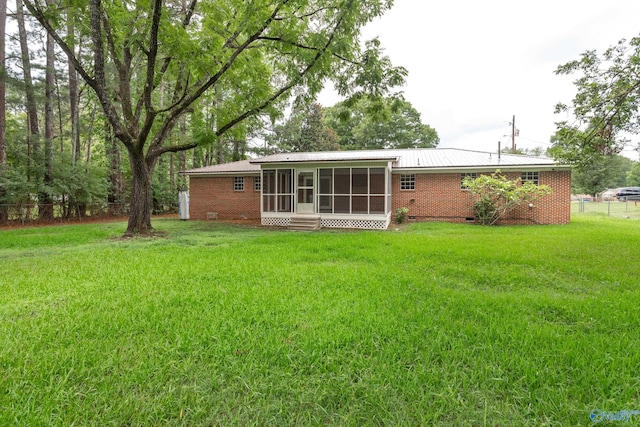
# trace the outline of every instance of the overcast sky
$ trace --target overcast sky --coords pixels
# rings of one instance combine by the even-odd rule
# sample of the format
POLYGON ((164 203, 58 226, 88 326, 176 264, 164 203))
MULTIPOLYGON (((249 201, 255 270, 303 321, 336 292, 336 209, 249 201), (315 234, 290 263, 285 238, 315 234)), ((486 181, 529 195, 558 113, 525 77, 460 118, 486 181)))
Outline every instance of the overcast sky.
MULTIPOLYGON (((623 38, 629 39, 640 34, 640 0, 581 1, 573 0, 538 0, 534 2, 521 2, 501 0, 454 0, 435 2, 416 0, 396 0, 392 10, 366 27, 364 33, 366 40, 378 36, 393 64, 404 66, 410 72, 404 90, 405 98, 421 113, 423 121, 436 129, 440 137, 440 146, 495 151, 500 140, 503 147, 511 144, 511 129, 509 124, 514 114, 520 134, 515 143, 521 148, 548 147, 550 137, 555 131, 554 122, 571 117, 553 115, 554 105, 561 101, 569 104, 575 92, 572 76, 558 76, 553 73, 559 65, 578 58, 583 51, 596 49, 599 53, 623 38)), ((318 100, 326 107, 339 101, 332 91, 325 91, 318 100)), ((630 150, 624 154, 637 160, 637 152, 630 150)))

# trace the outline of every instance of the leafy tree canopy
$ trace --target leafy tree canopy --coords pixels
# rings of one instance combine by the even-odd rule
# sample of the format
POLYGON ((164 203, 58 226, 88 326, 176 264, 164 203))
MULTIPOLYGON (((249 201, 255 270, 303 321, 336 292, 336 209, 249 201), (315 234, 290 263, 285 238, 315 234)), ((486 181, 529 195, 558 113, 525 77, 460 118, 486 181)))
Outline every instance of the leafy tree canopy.
POLYGON ((436 130, 422 122, 420 114, 408 101, 398 97, 388 97, 375 99, 370 97, 361 97, 353 101, 344 101, 324 110, 324 123, 338 135, 338 144, 344 149, 420 148, 429 148, 434 147, 440 142, 436 130))
POLYGON ((554 151, 557 158, 579 166, 588 165, 599 156, 619 153, 629 141, 625 135, 634 135, 640 133, 640 116, 638 108, 640 103, 640 37, 635 37, 628 42, 623 39, 600 55, 594 50, 583 53, 580 59, 572 61, 558 67, 555 73, 561 75, 579 75, 574 83, 577 91, 571 105, 559 103, 556 107, 556 113, 571 112, 575 116, 576 122, 561 121, 557 123, 558 129, 556 137, 563 149, 554 151))
POLYGON ((630 169, 627 173, 627 185, 630 186, 640 186, 640 162, 634 162, 630 169))
POLYGON ((289 118, 282 124, 274 125, 273 134, 267 137, 267 142, 270 148, 266 152, 272 152, 276 151, 285 152, 331 151, 341 149, 337 142, 337 136, 333 130, 324 125, 322 120, 323 110, 320 104, 316 103, 298 106, 294 108, 289 118))
POLYGON ((523 148, 517 147, 514 152, 511 147, 505 147, 501 149, 501 152, 505 154, 513 154, 530 156, 534 156, 539 157, 548 155, 548 150, 540 146, 537 146, 532 148, 523 148))
POLYGON ((127 234, 151 230, 152 176, 161 154, 193 149, 201 143, 214 143, 210 138, 174 140, 169 137, 174 128, 195 109, 202 108, 203 95, 214 93, 208 105, 214 139, 220 138, 242 123, 256 118, 261 114, 277 115, 284 101, 291 96, 312 99, 327 81, 333 81, 340 95, 382 97, 390 94, 393 87, 403 84, 407 71, 400 67, 393 67, 376 40, 368 41, 362 49, 361 27, 391 8, 392 0, 126 0, 113 2, 97 0, 24 0, 25 6, 54 39, 70 60, 77 72, 96 95, 115 136, 126 148, 131 168, 131 207, 127 234), (67 35, 68 22, 84 22, 79 34, 67 35), (82 46, 80 55, 76 46, 82 46))
POLYGON ((574 194, 586 194, 595 195, 607 189, 622 187, 627 185, 627 175, 635 162, 621 155, 612 155, 610 156, 604 156, 598 160, 594 160, 589 166, 574 170, 572 176, 572 190, 574 194))

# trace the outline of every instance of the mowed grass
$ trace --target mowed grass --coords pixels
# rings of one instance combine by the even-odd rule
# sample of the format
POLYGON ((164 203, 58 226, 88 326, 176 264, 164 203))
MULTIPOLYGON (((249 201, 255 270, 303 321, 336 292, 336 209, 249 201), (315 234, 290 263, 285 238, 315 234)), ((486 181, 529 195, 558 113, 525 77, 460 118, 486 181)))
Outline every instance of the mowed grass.
MULTIPOLYGON (((173 425, 398 425, 490 426, 590 425, 590 411, 640 410, 640 222, 602 217, 582 217, 565 226, 484 227, 435 223, 414 224, 397 230, 299 233, 204 222, 154 221, 164 237, 118 239, 126 224, 114 223, 0 231, 0 425, 75 425, 126 426, 173 425)), ((624 425, 640 425, 639 414, 624 425)))

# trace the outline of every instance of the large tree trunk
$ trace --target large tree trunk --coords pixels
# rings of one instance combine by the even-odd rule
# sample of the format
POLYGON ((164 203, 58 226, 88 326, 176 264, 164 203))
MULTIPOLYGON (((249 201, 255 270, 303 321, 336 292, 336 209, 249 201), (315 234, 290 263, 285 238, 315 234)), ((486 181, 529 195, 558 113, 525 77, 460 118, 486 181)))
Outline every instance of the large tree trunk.
POLYGON ((0 0, 0 173, 4 172, 6 165, 6 84, 7 76, 5 64, 5 46, 6 12, 6 0, 0 0))
POLYGON ((173 153, 169 153, 169 171, 170 187, 172 190, 177 189, 176 185, 175 176, 175 158, 174 160, 175 154, 173 153))
MULTIPOLYGON (((70 109, 72 164, 75 167, 81 155, 80 138, 79 103, 79 99, 78 76, 72 61, 72 55, 67 55, 68 63, 69 104, 70 109)), ((69 41, 70 48, 75 52, 75 30, 74 26, 75 18, 68 10, 67 17, 67 37, 69 41)), ((70 201, 70 207, 76 207, 78 217, 83 218, 86 214, 87 206, 86 201, 79 202, 72 197, 70 201)), ((88 141, 86 171, 87 175, 89 168, 89 157, 91 141, 91 135, 88 141)), ((93 119, 95 111, 95 103, 92 113, 90 126, 93 126, 93 119)), ((80 173, 77 169, 75 173, 80 173)))
MULTIPOLYGON (((70 113, 71 125, 72 159, 73 164, 75 164, 80 155, 80 143, 79 120, 79 94, 78 77, 71 58, 69 56, 68 61, 69 87, 69 95, 70 113)), ((74 40, 74 20, 69 18, 67 19, 67 34, 70 41, 74 40)), ((74 49, 74 43, 70 42, 70 47, 74 49)))
MULTIPOLYGON (((54 41, 51 35, 47 33, 46 48, 45 92, 45 150, 44 163, 45 167, 44 174, 44 184, 47 189, 53 188, 53 143, 55 135, 54 101, 55 91, 55 62, 54 41)), ((53 205, 53 200, 50 191, 42 191, 39 196, 39 202, 41 205, 41 218, 51 220, 54 218, 53 205)), ((47 0, 50 4, 52 0, 47 0)))
POLYGON ((93 140, 93 130, 94 128, 96 111, 97 107, 95 103, 94 103, 91 111, 89 125, 88 124, 86 143, 86 155, 85 159, 86 167, 86 173, 88 174, 90 169, 91 153, 92 146, 93 140))
MULTIPOLYGON (((183 151, 179 152, 180 163, 179 170, 181 171, 185 171, 186 169, 186 163, 187 155, 186 151, 183 151)), ((185 136, 183 135, 187 135, 187 131, 186 120, 187 119, 183 118, 180 121, 179 125, 180 135, 185 136)))
MULTIPOLYGON (((29 127, 28 148, 28 153, 33 155, 38 162, 40 155, 40 137, 38 117, 35 93, 33 85, 27 35, 25 24, 22 0, 16 0, 16 20, 17 20, 23 72, 26 98, 27 104, 27 119, 29 127)), ((29 158, 28 171, 31 167, 31 163, 29 158)), ((39 178, 40 174, 39 172, 35 175, 39 178)), ((30 178, 31 174, 27 177, 30 178)))
MULTIPOLYGON (((6 0, 0 0, 0 177, 4 176, 7 167, 6 150, 6 78, 7 76, 5 64, 5 45, 6 11, 6 0)), ((7 220, 6 191, 5 185, 0 185, 0 224, 7 220)))
POLYGON ((151 221, 152 195, 151 185, 153 168, 154 164, 150 164, 146 161, 143 153, 132 150, 129 153, 132 183, 129 221, 125 235, 130 236, 136 234, 147 234, 152 230, 151 221))
POLYGON ((110 183, 108 195, 108 211, 110 215, 119 216, 123 214, 122 205, 122 178, 119 145, 113 134, 111 127, 108 123, 105 123, 105 147, 109 163, 109 181, 110 183))
POLYGON ((224 147, 224 143, 221 137, 217 138, 216 149, 216 153, 215 158, 216 164, 221 164, 226 163, 223 149, 224 147))

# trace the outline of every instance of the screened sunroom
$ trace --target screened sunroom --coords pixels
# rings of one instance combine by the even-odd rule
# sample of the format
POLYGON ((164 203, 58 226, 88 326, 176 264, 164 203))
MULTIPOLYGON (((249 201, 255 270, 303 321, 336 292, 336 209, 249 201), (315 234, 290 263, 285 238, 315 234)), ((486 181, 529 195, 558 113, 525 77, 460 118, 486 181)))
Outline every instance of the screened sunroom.
MULTIPOLYGON (((279 155, 270 156, 257 160, 261 165, 262 180, 261 199, 261 217, 263 225, 288 226, 291 218, 297 215, 318 215, 322 227, 386 229, 391 219, 391 162, 395 159, 350 159, 319 162, 314 158, 304 162, 306 156, 313 154, 319 157, 323 153, 288 153, 288 160, 279 155)), ((336 157, 354 157, 355 152, 346 152, 336 157)))

